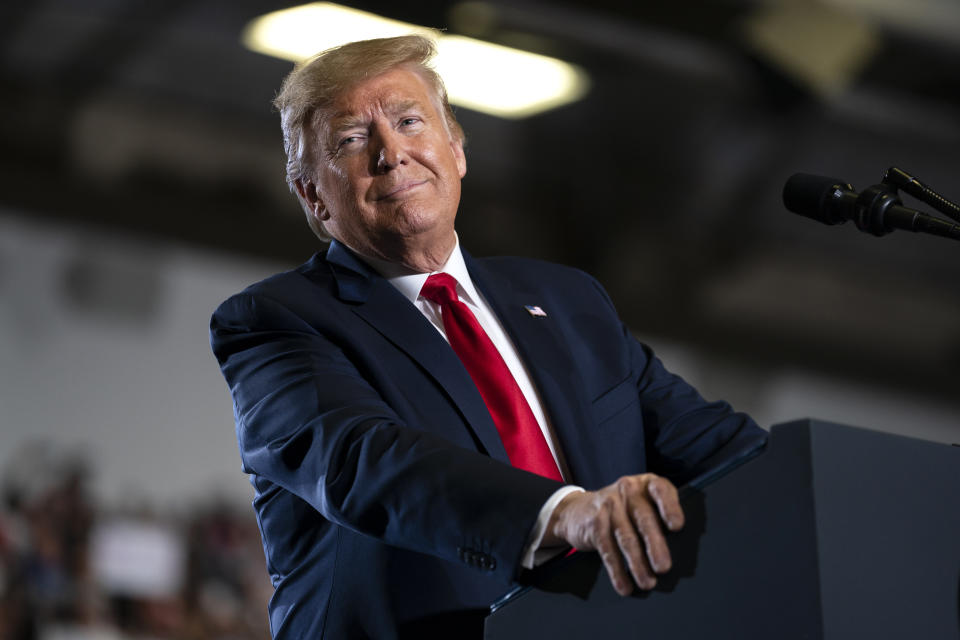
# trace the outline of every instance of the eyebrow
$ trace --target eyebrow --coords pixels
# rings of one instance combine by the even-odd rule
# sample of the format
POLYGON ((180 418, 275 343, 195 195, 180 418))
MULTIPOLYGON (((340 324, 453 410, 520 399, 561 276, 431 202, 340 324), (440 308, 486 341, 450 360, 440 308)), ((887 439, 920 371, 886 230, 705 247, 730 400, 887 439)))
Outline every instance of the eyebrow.
POLYGON ((329 132, 334 135, 349 129, 355 128, 364 124, 364 120, 362 117, 351 114, 335 114, 330 120, 329 132))
POLYGON ((388 111, 391 115, 395 115, 401 112, 407 111, 416 107, 421 107, 419 101, 413 100, 407 100, 395 103, 388 105, 388 111))

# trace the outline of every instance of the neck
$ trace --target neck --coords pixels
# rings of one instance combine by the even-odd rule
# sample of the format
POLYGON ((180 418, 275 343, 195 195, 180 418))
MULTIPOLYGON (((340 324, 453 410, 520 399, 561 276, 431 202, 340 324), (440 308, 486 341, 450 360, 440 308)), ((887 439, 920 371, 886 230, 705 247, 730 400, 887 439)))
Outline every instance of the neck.
POLYGON ((405 238, 395 243, 378 243, 374 245, 363 247, 355 247, 344 242, 349 248, 362 257, 376 261, 385 261, 401 268, 409 274, 418 273, 431 273, 439 270, 446 263, 457 244, 457 238, 455 233, 451 233, 447 238, 437 242, 409 242, 405 238))

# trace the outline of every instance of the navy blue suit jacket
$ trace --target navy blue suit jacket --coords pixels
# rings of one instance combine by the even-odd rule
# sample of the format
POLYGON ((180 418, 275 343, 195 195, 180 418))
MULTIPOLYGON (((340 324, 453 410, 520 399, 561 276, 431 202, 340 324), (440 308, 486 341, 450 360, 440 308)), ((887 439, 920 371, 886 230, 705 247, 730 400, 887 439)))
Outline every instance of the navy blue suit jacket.
MULTIPOLYGON (((519 578, 522 550, 540 507, 561 484, 512 467, 479 393, 449 345, 408 299, 336 241, 301 267, 257 283, 221 304, 211 320, 211 343, 233 396, 241 461, 255 488, 254 505, 275 590, 270 606, 271 630, 277 638, 392 638, 404 624, 486 606, 519 578)), ((625 475, 652 470, 680 483, 765 437, 765 432, 724 403, 707 403, 691 386, 665 370, 647 347, 637 342, 620 321, 606 293, 592 278, 575 269, 514 257, 475 260, 465 254, 468 270, 516 345, 538 389, 568 463, 573 482, 592 490, 625 475), (524 305, 541 306, 547 317, 531 316, 524 305)))

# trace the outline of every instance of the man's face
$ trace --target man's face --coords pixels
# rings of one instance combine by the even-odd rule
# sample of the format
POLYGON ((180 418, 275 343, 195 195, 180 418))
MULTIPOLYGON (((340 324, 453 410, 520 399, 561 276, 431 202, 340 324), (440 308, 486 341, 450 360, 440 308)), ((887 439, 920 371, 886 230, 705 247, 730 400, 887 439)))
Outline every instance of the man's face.
POLYGON ((454 222, 460 198, 460 180, 466 173, 466 163, 461 142, 452 136, 426 82, 413 71, 400 67, 355 85, 336 100, 317 132, 312 177, 300 185, 301 193, 311 204, 330 235, 364 254, 394 260, 402 259, 402 252, 423 249, 449 252, 453 248, 454 222))

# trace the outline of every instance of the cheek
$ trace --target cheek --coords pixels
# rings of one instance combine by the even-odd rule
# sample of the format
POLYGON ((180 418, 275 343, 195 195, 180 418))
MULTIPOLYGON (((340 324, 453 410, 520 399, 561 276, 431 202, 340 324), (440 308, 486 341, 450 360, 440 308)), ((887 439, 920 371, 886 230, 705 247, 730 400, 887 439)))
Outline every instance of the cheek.
POLYGON ((351 180, 348 171, 338 168, 330 171, 326 174, 323 184, 324 193, 328 201, 328 207, 338 210, 344 209, 352 210, 361 202, 364 190, 363 186, 359 181, 351 180))
POLYGON ((447 183, 458 182, 458 178, 463 175, 460 171, 460 167, 455 155, 451 153, 449 146, 432 146, 424 156, 424 158, 430 168, 447 183))

